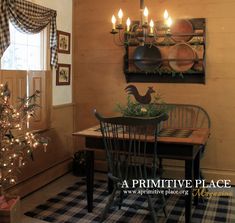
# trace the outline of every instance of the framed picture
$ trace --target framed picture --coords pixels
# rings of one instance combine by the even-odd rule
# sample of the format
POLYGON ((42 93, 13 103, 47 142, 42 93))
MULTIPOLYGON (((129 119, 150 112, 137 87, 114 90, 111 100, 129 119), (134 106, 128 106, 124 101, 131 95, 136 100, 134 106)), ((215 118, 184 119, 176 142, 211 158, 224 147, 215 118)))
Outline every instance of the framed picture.
POLYGON ((61 31, 57 31, 57 40, 58 52, 61 53, 70 54, 70 33, 65 32, 61 31))
POLYGON ((71 65, 69 64, 58 64, 58 68, 56 74, 56 85, 70 85, 70 79, 71 65))

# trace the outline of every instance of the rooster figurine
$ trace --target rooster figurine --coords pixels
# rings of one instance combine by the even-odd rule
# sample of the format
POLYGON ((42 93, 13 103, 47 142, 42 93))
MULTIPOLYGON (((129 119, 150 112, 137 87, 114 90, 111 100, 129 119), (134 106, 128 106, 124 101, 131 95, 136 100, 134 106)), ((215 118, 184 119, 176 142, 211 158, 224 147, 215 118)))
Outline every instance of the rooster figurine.
POLYGON ((132 94, 134 96, 136 101, 142 104, 149 104, 151 101, 151 94, 156 92, 153 89, 153 87, 148 87, 148 89, 145 95, 144 96, 140 95, 137 88, 133 85, 128 85, 125 89, 128 94, 132 94))

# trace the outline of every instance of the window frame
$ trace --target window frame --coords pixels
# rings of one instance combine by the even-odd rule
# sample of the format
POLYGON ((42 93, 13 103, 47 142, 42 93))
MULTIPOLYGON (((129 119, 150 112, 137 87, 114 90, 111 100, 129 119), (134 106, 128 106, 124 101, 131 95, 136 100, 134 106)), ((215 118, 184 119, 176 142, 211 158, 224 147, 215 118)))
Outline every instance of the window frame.
MULTIPOLYGON (((47 27, 43 29, 40 33, 40 69, 37 69, 37 71, 41 71, 50 69, 50 61, 49 63, 48 58, 50 58, 50 48, 47 46, 49 46, 49 30, 48 25, 47 27), (49 52, 48 49, 48 47, 49 48, 49 52)), ((2 64, 1 62, 2 58, 0 58, 0 70, 22 70, 22 71, 26 70, 30 70, 27 66, 27 69, 14 69, 16 68, 6 69, 2 68, 2 64)), ((17 30, 19 32, 16 28, 12 25, 16 31, 17 30)), ((27 33, 25 33, 26 35, 27 35, 27 33)), ((30 34, 28 34, 28 35, 32 35, 30 34)), ((11 42, 10 44, 12 44, 11 42)), ((9 46, 10 48, 10 45, 9 46)))

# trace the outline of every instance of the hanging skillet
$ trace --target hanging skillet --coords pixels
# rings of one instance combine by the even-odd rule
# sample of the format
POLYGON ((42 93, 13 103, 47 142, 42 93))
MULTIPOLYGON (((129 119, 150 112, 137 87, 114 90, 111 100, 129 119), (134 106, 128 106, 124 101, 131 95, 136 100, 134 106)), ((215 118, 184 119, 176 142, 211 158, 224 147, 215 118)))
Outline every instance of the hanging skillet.
POLYGON ((160 50, 156 47, 152 45, 146 45, 142 46, 139 46, 135 49, 133 59, 134 59, 134 63, 138 69, 139 68, 142 71, 146 71, 148 72, 156 70, 160 65, 161 63, 161 54, 160 50))

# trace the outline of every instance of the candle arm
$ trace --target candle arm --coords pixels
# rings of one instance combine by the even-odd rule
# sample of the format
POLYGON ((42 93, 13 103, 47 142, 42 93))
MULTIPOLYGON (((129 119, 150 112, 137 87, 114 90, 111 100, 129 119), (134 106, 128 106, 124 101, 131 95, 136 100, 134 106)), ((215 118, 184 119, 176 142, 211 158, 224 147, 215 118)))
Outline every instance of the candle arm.
POLYGON ((144 8, 144 0, 140 0, 140 10, 143 10, 144 8))

